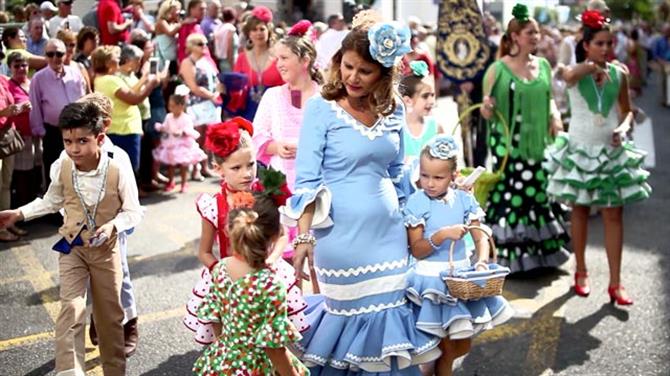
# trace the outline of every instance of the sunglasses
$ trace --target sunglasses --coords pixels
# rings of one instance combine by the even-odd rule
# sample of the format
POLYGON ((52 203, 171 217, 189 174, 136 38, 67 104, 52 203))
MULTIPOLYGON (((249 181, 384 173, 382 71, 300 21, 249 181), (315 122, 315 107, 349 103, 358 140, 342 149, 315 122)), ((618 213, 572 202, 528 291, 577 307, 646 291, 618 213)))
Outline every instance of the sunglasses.
POLYGON ((49 51, 45 53, 46 57, 51 58, 52 58, 55 56, 59 58, 62 58, 65 54, 65 52, 55 51, 49 51))
POLYGON ((14 64, 12 67, 15 69, 23 68, 27 68, 28 66, 28 64, 26 63, 22 63, 20 64, 14 64))
POLYGON ((199 42, 194 44, 197 46, 202 47, 203 47, 207 44, 203 42, 199 42))
POLYGON ((66 45, 68 48, 74 48, 76 47, 76 43, 70 43, 66 45))

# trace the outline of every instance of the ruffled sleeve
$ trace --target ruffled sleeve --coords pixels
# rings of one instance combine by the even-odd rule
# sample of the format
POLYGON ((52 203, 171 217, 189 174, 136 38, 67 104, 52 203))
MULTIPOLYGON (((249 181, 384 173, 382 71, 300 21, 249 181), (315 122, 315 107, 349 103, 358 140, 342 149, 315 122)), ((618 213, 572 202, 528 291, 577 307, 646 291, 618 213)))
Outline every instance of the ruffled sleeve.
POLYGON ((464 211, 464 223, 469 225, 473 220, 483 221, 485 217, 485 213, 480 206, 473 194, 460 190, 455 190, 457 193, 463 205, 464 211))
POLYGON ((218 288, 222 283, 222 278, 221 273, 223 263, 219 263, 214 269, 212 275, 212 285, 200 304, 198 308, 197 315, 198 319, 202 322, 211 323, 217 323, 221 322, 221 317, 220 313, 222 309, 222 304, 223 302, 220 296, 221 292, 220 288, 218 288))
POLYGON ((282 223, 289 226, 297 226, 297 222, 307 206, 314 201, 316 206, 311 228, 326 228, 332 226, 333 222, 330 217, 331 197, 331 192, 325 185, 323 181, 322 168, 327 138, 328 121, 322 115, 331 111, 324 109, 324 100, 320 97, 314 97, 307 102, 300 134, 296 162, 296 180, 293 194, 286 206, 281 207, 282 223))
POLYGON ((207 194, 200 194, 196 200, 196 208, 201 217, 211 223, 214 228, 217 228, 217 204, 216 199, 214 196, 207 194))
POLYGON ((266 284, 263 288, 265 309, 262 315, 264 318, 264 322, 257 330, 255 338, 255 346, 263 348, 280 348, 296 342, 300 340, 301 336, 288 319, 288 308, 286 300, 286 287, 271 276, 267 280, 266 284))
POLYGON ((423 190, 418 190, 410 196, 403 210, 404 222, 406 227, 413 227, 424 226, 425 228, 426 221, 430 216, 430 200, 423 190))
POLYGON ((405 157, 404 148, 403 124, 406 123, 404 106, 401 99, 397 98, 396 100, 397 106, 396 111, 391 116, 390 122, 394 122, 390 126, 390 131, 397 132, 399 139, 399 147, 398 152, 395 158, 388 168, 389 176, 394 184, 399 201, 402 206, 407 198, 406 191, 404 183, 406 183, 404 176, 405 176, 404 161, 405 157))

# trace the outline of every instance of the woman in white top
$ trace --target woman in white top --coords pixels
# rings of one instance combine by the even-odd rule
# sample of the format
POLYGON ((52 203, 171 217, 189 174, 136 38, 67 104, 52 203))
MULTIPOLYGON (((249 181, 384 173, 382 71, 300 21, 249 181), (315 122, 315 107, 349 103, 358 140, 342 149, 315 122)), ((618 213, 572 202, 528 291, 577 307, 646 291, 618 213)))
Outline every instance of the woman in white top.
POLYGON ((237 57, 239 42, 239 38, 235 24, 236 20, 236 13, 234 9, 230 7, 223 8, 222 15, 223 23, 217 26, 216 27, 213 33, 214 41, 214 52, 217 59, 220 73, 231 72, 237 57))

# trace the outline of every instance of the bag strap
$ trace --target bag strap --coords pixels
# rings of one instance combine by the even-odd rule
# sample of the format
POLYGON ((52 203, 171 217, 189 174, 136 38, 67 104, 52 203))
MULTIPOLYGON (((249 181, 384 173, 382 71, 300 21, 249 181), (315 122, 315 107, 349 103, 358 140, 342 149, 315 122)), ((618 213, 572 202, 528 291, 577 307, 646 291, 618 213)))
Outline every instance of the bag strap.
POLYGON ((12 78, 9 79, 15 84, 27 95, 29 95, 28 91, 27 91, 23 88, 21 84, 12 78))
MULTIPOLYGON (((489 255, 491 256, 493 263, 497 263, 497 251, 493 240, 492 231, 488 226, 482 225, 479 226, 473 225, 467 226, 468 230, 477 230, 483 232, 487 238, 489 242, 490 249, 489 250, 489 255)), ((457 241, 452 240, 450 245, 449 254, 449 262, 450 274, 453 275, 455 267, 453 260, 453 253, 455 245, 457 241)))

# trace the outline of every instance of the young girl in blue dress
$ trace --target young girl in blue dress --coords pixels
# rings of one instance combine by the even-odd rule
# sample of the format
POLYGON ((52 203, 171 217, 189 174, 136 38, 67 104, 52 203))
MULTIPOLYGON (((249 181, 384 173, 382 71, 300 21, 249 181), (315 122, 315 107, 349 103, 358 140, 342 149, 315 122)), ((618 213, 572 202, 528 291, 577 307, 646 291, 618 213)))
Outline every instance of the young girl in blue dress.
MULTIPOLYGON (((417 260, 407 276, 407 297, 414 305, 418 330, 443 338, 440 347, 443 353, 436 363, 437 375, 450 375, 453 361, 468 352, 474 335, 508 320, 512 315, 512 309, 502 296, 487 297, 474 301, 463 301, 451 296, 442 276, 450 269, 449 250, 452 242, 456 242, 452 259, 455 269, 467 268, 472 265, 462 237, 469 231, 468 226, 479 226, 484 214, 473 195, 463 190, 451 188, 456 173, 458 148, 453 137, 445 135, 438 135, 427 143, 420 153, 420 171, 419 184, 421 188, 411 195, 403 211, 411 253, 417 260)), ((476 257, 475 270, 480 271, 488 269, 489 246, 488 239, 479 231, 469 230, 475 242, 476 257)))
POLYGON ((431 116, 432 110, 435 105, 435 97, 434 78, 430 73, 428 65, 423 61, 413 61, 409 64, 412 71, 400 81, 399 91, 407 108, 406 121, 403 131, 403 140, 404 144, 405 160, 408 161, 418 158, 422 148, 428 140, 432 139, 436 134, 444 132, 443 128, 439 125, 435 117, 431 116))

